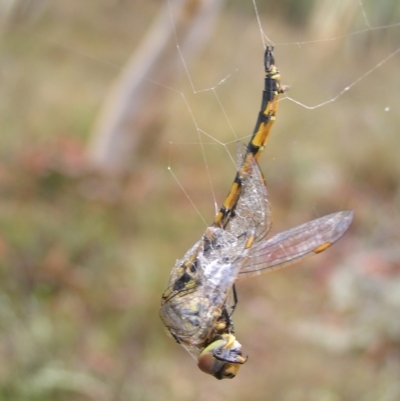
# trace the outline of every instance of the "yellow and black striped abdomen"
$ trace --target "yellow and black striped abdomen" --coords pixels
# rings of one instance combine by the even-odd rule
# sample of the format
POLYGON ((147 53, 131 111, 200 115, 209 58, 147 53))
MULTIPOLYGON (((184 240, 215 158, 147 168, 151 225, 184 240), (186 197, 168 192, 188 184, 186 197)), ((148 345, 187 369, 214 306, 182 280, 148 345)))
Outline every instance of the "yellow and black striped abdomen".
POLYGON ((256 124, 241 165, 237 172, 236 176, 230 190, 214 220, 213 225, 219 227, 225 227, 233 211, 240 196, 243 180, 247 177, 250 167, 251 159, 259 160, 258 159, 267 142, 271 128, 274 122, 278 106, 279 95, 285 91, 287 87, 282 87, 280 81, 280 74, 274 63, 273 51, 272 47, 267 46, 265 53, 265 83, 262 98, 262 102, 261 107, 256 124))

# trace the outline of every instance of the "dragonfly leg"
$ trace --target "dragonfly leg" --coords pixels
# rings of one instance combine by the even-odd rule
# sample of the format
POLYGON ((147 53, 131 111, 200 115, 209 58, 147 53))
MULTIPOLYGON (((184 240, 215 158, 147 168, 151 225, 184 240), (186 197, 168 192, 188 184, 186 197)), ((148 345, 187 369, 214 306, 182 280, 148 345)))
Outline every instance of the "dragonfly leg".
POLYGON ((238 303, 238 298, 236 289, 236 285, 234 284, 232 287, 233 304, 231 310, 230 316, 232 316, 235 310, 238 303))

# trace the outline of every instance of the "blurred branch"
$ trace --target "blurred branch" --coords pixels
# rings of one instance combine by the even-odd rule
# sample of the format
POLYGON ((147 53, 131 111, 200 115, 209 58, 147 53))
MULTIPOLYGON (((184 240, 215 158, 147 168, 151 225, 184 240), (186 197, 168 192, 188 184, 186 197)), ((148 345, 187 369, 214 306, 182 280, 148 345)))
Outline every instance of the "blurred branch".
POLYGON ((212 31, 212 26, 225 0, 178 0, 168 3, 162 10, 139 47, 137 48, 113 86, 100 111, 92 133, 88 151, 89 159, 99 168, 108 172, 120 172, 127 169, 130 160, 137 158, 142 142, 151 143, 158 143, 160 134, 159 128, 162 124, 164 106, 162 100, 163 93, 176 76, 174 65, 177 58, 176 50, 177 42, 182 38, 182 52, 185 56, 185 62, 191 61, 197 57, 206 43, 212 31))
POLYGON ((18 23, 31 23, 35 21, 42 13, 45 9, 47 5, 47 0, 9 0, 5 1, 0 1, 0 34, 5 30, 11 25, 18 23))

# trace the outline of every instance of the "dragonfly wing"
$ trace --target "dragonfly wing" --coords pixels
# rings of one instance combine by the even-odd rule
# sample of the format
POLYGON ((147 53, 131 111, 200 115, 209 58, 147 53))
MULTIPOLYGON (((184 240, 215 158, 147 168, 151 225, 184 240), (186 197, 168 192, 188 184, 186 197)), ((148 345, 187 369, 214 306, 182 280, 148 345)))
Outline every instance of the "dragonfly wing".
POLYGON ((294 228, 278 234, 268 240, 260 242, 254 245, 249 251, 248 257, 244 260, 239 273, 238 279, 255 276, 266 272, 291 265, 307 257, 321 252, 337 241, 347 230, 353 218, 353 211, 343 211, 319 218, 294 228))
POLYGON ((250 231, 254 231, 254 243, 258 242, 265 238, 271 227, 271 213, 267 190, 264 178, 258 164, 253 155, 248 153, 247 146, 240 142, 237 143, 237 153, 238 165, 248 164, 248 172, 246 177, 243 182, 240 195, 234 210, 227 223, 226 230, 237 237, 248 234, 250 231))
POLYGON ((211 308, 219 309, 225 302, 228 295, 231 290, 241 266, 241 262, 248 254, 249 249, 246 247, 247 237, 244 235, 237 237, 230 232, 219 228, 209 228, 204 237, 205 241, 204 250, 198 255, 198 274, 204 290, 204 296, 206 297, 211 308), (208 238, 212 238, 207 245, 208 238))
MULTIPOLYGON (((199 275, 204 287, 204 292, 209 300, 210 304, 219 309, 223 304, 229 310, 233 310, 225 301, 230 292, 240 270, 243 262, 248 256, 252 246, 266 236, 270 228, 271 213, 264 178, 256 160, 250 153, 247 157, 248 171, 241 185, 241 192, 234 210, 229 219, 226 228, 209 227, 203 237, 204 244, 203 249, 198 256, 198 262, 199 275)), ((238 153, 238 159, 242 158, 242 154, 247 150, 242 148, 238 153)))
POLYGON ((161 303, 160 316, 167 328, 176 340, 181 344, 193 355, 214 335, 213 331, 215 323, 219 318, 226 299, 235 281, 243 259, 249 251, 246 247, 247 237, 243 235, 238 238, 222 228, 209 227, 203 236, 185 255, 182 259, 177 261, 170 277, 169 285, 163 295, 161 303))

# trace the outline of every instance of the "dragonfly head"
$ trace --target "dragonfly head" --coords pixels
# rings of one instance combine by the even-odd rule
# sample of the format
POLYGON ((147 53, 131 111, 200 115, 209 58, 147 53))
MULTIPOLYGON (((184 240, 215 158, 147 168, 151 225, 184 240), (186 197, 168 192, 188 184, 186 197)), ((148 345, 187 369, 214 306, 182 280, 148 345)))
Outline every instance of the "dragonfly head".
POLYGON ((214 341, 203 350, 198 359, 198 367, 204 372, 213 376, 218 379, 234 378, 236 376, 240 366, 247 361, 247 357, 242 356, 241 344, 238 342, 232 334, 223 334, 220 338, 214 341))

